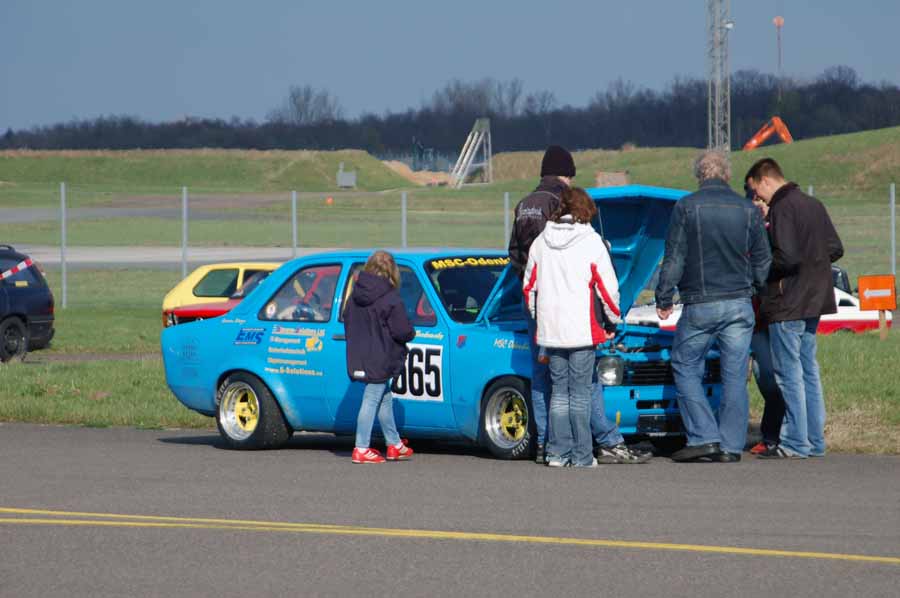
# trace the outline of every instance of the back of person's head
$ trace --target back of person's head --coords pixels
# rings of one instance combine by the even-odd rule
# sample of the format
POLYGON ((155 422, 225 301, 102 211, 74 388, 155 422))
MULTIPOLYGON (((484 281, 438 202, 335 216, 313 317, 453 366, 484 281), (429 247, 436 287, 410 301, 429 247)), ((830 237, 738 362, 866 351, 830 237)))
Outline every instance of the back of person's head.
POLYGON ((593 218, 597 213, 597 209, 594 202, 583 188, 577 187, 563 189, 560 199, 560 204, 556 211, 551 215, 551 219, 555 222, 560 222, 564 217, 569 216, 577 223, 590 223, 593 218))
POLYGON ((576 176, 576 170, 573 157, 569 151, 562 147, 557 145, 551 145, 546 150, 542 160, 540 177, 553 176, 572 178, 576 176))
POLYGON ((400 274, 399 269, 392 255, 385 251, 380 250, 373 253, 367 261, 364 267, 365 272, 388 279, 388 280, 394 288, 399 288, 400 284, 400 274))
POLYGON ((723 151, 719 150, 707 150, 700 154, 694 162, 694 174, 698 182, 702 182, 713 179, 720 179, 726 181, 731 180, 731 170, 729 160, 723 151))
POLYGON ((760 182, 764 176, 777 181, 783 181, 784 177, 782 169, 774 159, 768 157, 759 160, 752 165, 745 177, 745 183, 752 180, 756 183, 760 182))

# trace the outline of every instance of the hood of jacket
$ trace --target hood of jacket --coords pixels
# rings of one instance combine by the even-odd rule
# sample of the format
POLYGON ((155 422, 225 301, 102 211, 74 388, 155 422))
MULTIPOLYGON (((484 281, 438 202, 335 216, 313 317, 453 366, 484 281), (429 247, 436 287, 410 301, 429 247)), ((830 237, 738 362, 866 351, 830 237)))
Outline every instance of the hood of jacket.
POLYGON ((357 280, 352 294, 353 301, 358 305, 365 307, 371 305, 390 291, 393 287, 388 279, 363 271, 361 271, 357 280))
POLYGON ((548 222, 545 228, 544 235, 545 242, 549 248, 559 250, 566 249, 576 245, 583 240, 594 234, 595 230, 591 225, 575 223, 570 218, 564 217, 561 222, 548 222))

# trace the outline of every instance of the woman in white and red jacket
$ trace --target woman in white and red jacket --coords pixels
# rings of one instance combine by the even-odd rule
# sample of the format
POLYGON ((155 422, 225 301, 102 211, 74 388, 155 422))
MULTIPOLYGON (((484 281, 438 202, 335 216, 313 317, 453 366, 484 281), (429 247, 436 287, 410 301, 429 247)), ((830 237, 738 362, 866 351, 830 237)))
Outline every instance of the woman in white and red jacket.
POLYGON ((560 207, 531 247, 525 273, 523 290, 527 307, 537 322, 537 344, 547 349, 552 386, 546 451, 549 466, 590 466, 597 464, 592 455, 590 423, 591 384, 596 346, 612 338, 616 325, 621 323, 618 282, 607 247, 590 223, 596 212, 595 204, 582 188, 572 188, 562 191, 560 207))

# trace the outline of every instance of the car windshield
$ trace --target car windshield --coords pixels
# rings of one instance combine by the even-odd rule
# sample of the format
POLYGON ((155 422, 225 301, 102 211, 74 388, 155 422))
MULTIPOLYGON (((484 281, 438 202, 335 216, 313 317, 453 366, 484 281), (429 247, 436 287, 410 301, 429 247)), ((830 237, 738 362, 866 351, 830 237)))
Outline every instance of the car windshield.
POLYGON ((426 271, 448 314, 455 321, 463 323, 473 322, 478 316, 497 281, 509 261, 507 256, 469 256, 453 256, 429 260, 426 264, 426 271))
POLYGON ((269 271, 259 271, 248 277, 240 288, 230 295, 230 299, 243 299, 253 291, 270 273, 269 271))

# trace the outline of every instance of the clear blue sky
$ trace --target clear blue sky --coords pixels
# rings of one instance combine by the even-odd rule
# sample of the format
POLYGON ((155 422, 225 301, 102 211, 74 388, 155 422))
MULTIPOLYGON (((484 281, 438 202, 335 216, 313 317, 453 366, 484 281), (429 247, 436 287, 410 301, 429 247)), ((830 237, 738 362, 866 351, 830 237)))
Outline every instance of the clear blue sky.
MULTIPOLYGON (((330 90, 340 99, 348 116, 418 106, 449 79, 522 78, 527 91, 552 89, 562 104, 584 105, 595 92, 620 77, 646 87, 661 89, 677 75, 706 76, 705 0, 456 0, 449 2, 398 0, 255 0, 0 0, 0 130, 113 114, 128 114, 155 121, 179 119, 183 116, 262 118, 284 98, 290 84, 307 84, 330 90)), ((900 3, 895 0, 732 0, 731 14, 736 24, 731 40, 732 69, 754 68, 772 73, 777 69, 773 17, 778 11, 785 17, 784 38, 785 74, 811 78, 830 65, 844 64, 855 68, 864 81, 900 83, 900 53, 896 45, 900 15, 900 3)))

